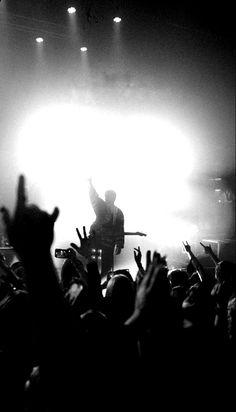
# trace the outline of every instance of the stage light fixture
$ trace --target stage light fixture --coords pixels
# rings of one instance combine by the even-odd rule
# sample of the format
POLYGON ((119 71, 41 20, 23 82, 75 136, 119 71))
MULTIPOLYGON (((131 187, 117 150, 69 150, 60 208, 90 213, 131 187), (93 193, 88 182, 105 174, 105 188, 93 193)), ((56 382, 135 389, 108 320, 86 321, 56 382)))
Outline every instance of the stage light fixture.
POLYGON ((69 7, 67 10, 69 14, 75 14, 76 12, 76 8, 74 7, 69 7))
POLYGON ((44 41, 45 40, 41 37, 37 37, 36 40, 37 43, 43 43, 44 41))
POLYGON ((86 52, 87 51, 87 47, 81 47, 80 49, 82 52, 86 52))
POLYGON ((121 18, 119 17, 115 17, 114 19, 113 17, 113 21, 116 23, 120 23, 121 22, 121 18))

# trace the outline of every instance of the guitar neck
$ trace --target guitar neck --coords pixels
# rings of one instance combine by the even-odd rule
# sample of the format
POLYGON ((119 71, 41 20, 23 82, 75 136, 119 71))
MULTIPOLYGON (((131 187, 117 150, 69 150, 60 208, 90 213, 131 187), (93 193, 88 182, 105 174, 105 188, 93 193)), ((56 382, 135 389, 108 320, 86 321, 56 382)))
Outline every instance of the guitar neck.
POLYGON ((124 235, 128 235, 143 236, 148 236, 144 233, 140 232, 124 232, 124 235))

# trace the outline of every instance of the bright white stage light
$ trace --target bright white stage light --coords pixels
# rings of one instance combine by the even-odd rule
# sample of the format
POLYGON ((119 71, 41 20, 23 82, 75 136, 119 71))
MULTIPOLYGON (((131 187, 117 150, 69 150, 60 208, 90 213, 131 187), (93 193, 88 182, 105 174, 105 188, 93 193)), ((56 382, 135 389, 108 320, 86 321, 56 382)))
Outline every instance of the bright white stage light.
POLYGON ((80 49, 82 52, 86 52, 87 51, 87 47, 81 47, 80 49))
POLYGON ((120 17, 117 17, 113 18, 113 20, 116 24, 117 23, 121 22, 121 18, 120 17))
MULTIPOLYGON (((19 171, 34 183, 41 193, 44 202, 43 206, 50 212, 54 206, 60 207, 60 219, 57 225, 57 239, 68 239, 77 242, 75 227, 89 226, 94 221, 94 214, 89 202, 88 191, 88 177, 92 177, 95 187, 102 198, 106 189, 114 189, 117 194, 117 204, 124 212, 126 219, 126 230, 146 232, 150 238, 157 236, 160 241, 172 241, 178 243, 182 238, 190 240, 197 229, 188 222, 180 222, 175 213, 186 210, 191 204, 192 192, 188 185, 188 179, 194 164, 194 160, 190 142, 177 128, 167 122, 148 116, 132 116, 78 106, 70 104, 48 106, 35 112, 27 119, 19 135, 16 149, 19 171)), ((139 241, 135 237, 132 241, 139 241)))
MULTIPOLYGON (((170 210, 176 209, 179 205, 188 203, 189 196, 186 187, 186 182, 194 166, 194 160, 189 141, 178 129, 164 121, 147 116, 127 117, 106 111, 101 111, 82 108, 71 104, 53 105, 40 110, 29 118, 21 134, 21 142, 18 149, 21 157, 23 156, 23 164, 28 165, 30 173, 38 169, 42 173, 41 158, 44 158, 44 165, 47 165, 47 157, 54 156, 54 161, 61 161, 66 155, 77 164, 75 152, 89 153, 89 167, 91 175, 96 175, 101 185, 115 186, 125 197, 130 194, 130 183, 139 194, 138 186, 143 185, 142 192, 149 196, 156 197, 155 205, 159 203, 158 207, 170 210), (150 187, 153 183, 159 189, 150 194, 150 187), (162 203, 158 201, 161 192, 162 203), (127 188, 123 183, 127 182, 127 188), (47 148, 45 153, 45 144, 47 148)), ((52 170, 44 168, 43 172, 47 173, 52 170)), ((67 168, 73 165, 69 160, 67 168)), ((55 164, 61 174, 61 167, 55 164)))
POLYGON ((170 247, 177 246, 181 247, 183 240, 188 240, 190 243, 197 235, 199 230, 196 224, 184 220, 167 213, 165 214, 161 213, 158 217, 157 213, 157 221, 153 223, 147 231, 150 238, 155 241, 158 246, 166 246, 170 247))
POLYGON ((74 7, 69 7, 67 10, 69 14, 75 14, 76 12, 76 8, 74 7))
POLYGON ((38 37, 35 39, 37 43, 43 43, 44 41, 45 40, 41 37, 38 37))

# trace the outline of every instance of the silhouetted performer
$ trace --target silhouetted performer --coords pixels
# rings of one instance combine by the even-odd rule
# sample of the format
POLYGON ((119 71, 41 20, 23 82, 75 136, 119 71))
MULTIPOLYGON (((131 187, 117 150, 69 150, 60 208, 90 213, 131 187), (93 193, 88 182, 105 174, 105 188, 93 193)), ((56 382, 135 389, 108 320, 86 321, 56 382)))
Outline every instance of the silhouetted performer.
POLYGON ((101 275, 105 276, 109 270, 113 269, 114 259, 114 254, 119 255, 124 245, 124 216, 122 211, 114 204, 116 197, 116 193, 112 190, 107 190, 105 193, 105 200, 101 199, 93 186, 91 178, 89 179, 90 187, 89 195, 92 206, 96 215, 96 219, 90 227, 90 234, 95 233, 94 244, 94 249, 102 249, 102 264, 101 275))

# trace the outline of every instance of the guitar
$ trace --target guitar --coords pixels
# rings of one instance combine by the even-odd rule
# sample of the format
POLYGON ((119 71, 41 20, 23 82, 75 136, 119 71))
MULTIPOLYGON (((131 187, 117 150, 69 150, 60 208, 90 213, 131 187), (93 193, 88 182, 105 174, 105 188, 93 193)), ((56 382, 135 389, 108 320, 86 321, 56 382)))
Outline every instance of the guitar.
POLYGON ((124 235, 130 235, 143 236, 147 236, 147 234, 140 232, 124 232, 124 235))

